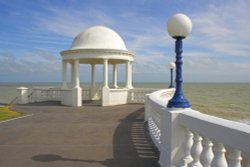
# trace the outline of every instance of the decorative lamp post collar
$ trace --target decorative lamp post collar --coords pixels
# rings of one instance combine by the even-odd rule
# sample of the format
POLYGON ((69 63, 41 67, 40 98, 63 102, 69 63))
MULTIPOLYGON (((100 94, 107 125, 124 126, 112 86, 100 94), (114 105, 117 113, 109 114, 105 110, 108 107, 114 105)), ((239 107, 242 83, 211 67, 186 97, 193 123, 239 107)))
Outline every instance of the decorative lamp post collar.
POLYGON ((189 102, 188 101, 184 96, 182 89, 182 81, 183 83, 182 76, 182 63, 183 65, 182 58, 182 51, 183 53, 182 44, 182 39, 186 38, 189 34, 191 31, 192 27, 192 23, 190 19, 186 15, 182 14, 176 14, 170 18, 167 24, 167 28, 169 35, 175 39, 176 39, 175 45, 176 59, 175 63, 176 65, 176 80, 175 78, 176 85, 176 89, 175 93, 173 97, 168 103, 167 107, 172 108, 189 108, 190 106, 189 102))

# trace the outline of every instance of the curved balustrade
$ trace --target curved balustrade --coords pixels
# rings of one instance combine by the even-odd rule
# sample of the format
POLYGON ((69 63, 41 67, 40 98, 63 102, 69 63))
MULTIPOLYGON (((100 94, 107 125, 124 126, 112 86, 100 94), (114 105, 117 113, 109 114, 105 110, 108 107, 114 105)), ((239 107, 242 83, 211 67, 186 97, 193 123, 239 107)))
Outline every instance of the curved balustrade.
POLYGON ((164 111, 164 107, 161 107, 167 104, 167 101, 164 99, 170 99, 174 91, 174 89, 164 89, 166 90, 162 90, 154 92, 149 95, 146 96, 145 101, 145 121, 148 121, 148 126, 150 133, 151 137, 158 149, 160 149, 161 139, 161 120, 162 114, 164 111), (160 97, 161 98, 156 98, 156 97, 160 97))
POLYGON ((128 103, 144 103, 145 101, 145 99, 146 95, 158 90, 160 89, 144 88, 132 88, 134 89, 129 89, 129 92, 128 103))
POLYGON ((154 92, 146 97, 145 108, 145 119, 148 123, 149 132, 152 139, 160 152, 160 158, 159 162, 162 167, 176 166, 177 167, 250 167, 250 126, 246 124, 227 120, 207 115, 191 109, 174 109, 166 108, 167 103, 173 94, 173 90, 167 89, 169 90, 162 90, 154 92))

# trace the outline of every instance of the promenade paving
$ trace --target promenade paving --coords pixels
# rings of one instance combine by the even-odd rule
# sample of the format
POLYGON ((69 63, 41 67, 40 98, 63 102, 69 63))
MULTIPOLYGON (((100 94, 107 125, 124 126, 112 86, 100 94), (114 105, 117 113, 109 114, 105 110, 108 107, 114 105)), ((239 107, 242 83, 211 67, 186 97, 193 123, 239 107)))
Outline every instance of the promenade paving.
POLYGON ((80 108, 63 106, 56 102, 45 102, 26 105, 16 105, 13 109, 24 113, 26 117, 6 122, 0 123, 0 166, 7 167, 159 167, 158 162, 159 155, 157 150, 154 146, 148 134, 145 123, 143 122, 144 112, 144 106, 140 104, 114 106, 110 107, 103 107, 91 105, 87 105, 80 108))

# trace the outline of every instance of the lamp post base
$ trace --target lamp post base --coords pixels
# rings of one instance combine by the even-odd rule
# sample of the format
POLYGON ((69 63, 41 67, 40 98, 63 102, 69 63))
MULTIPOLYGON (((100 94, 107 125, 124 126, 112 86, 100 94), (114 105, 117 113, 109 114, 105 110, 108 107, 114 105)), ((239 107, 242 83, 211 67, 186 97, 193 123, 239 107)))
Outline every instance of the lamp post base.
POLYGON ((191 107, 188 100, 185 100, 187 99, 183 96, 176 98, 175 97, 170 100, 167 105, 168 108, 189 108, 191 107))

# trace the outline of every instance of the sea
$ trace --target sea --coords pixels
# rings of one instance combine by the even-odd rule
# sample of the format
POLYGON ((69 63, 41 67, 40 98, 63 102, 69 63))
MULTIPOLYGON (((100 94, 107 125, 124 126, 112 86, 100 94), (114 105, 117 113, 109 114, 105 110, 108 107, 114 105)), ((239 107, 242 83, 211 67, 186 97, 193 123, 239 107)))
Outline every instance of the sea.
MULTIPOLYGON (((244 122, 250 124, 250 83, 184 83, 183 86, 183 92, 185 96, 191 104, 191 108, 200 112, 211 115, 227 119, 239 121, 244 122)), ((0 83, 0 104, 7 104, 14 99, 17 95, 16 88, 22 86, 30 88, 35 87, 59 87, 62 83, 52 83, 46 82, 48 83, 0 83)), ((169 84, 167 83, 133 83, 134 88, 153 88, 164 89, 168 88, 169 84)), ((82 83, 80 87, 87 87, 91 84, 87 83, 82 83)), ((122 87, 124 83, 117 84, 122 87)), ((101 83, 98 84, 101 86, 101 83)))

